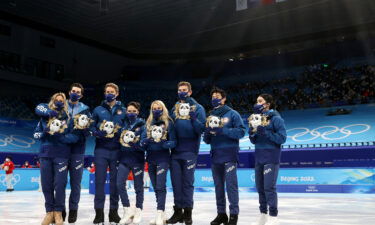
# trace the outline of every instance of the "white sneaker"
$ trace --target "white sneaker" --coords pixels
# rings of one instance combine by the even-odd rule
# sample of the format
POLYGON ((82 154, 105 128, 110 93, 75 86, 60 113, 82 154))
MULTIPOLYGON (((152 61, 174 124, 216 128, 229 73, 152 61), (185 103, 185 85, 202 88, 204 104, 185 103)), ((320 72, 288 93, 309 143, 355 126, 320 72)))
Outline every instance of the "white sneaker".
POLYGON ((154 218, 149 221, 149 224, 151 225, 155 225, 156 223, 156 218, 157 216, 154 217, 154 218))
POLYGON ((134 216, 132 208, 128 207, 123 207, 124 211, 122 219, 120 220, 120 224, 123 225, 131 224, 132 223, 132 219, 130 219, 134 216))
POLYGON ((152 218, 149 222, 150 225, 155 225, 156 224, 155 220, 156 222, 155 217, 153 220, 152 218))
POLYGON ((257 221, 251 224, 252 225, 265 225, 268 219, 268 215, 263 213, 261 213, 261 214, 257 220, 257 221))
POLYGON ((267 223, 264 225, 279 225, 278 217, 270 216, 269 215, 267 223))
POLYGON ((142 209, 138 208, 136 208, 135 211, 133 221, 134 224, 139 224, 141 222, 142 218, 142 209))
POLYGON ((164 225, 165 223, 165 215, 164 211, 160 210, 158 210, 157 213, 157 215, 155 220, 155 224, 158 225, 164 225))

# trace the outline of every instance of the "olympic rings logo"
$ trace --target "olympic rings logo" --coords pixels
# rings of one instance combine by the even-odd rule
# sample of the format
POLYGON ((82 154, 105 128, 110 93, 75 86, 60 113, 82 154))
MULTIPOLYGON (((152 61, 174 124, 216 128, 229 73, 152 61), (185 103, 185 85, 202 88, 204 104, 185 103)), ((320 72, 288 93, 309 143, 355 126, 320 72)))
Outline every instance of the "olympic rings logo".
POLYGON ((34 143, 35 145, 35 141, 33 138, 21 135, 9 135, 1 134, 0 132, 0 147, 4 147, 10 145, 21 148, 30 148, 34 143))
MULTIPOLYGON (((14 174, 11 179, 10 181, 12 186, 15 186, 20 180, 20 175, 18 174, 14 174)), ((0 177, 0 184, 1 184, 6 187, 7 187, 7 181, 6 176, 5 174, 1 174, 0 177)))
POLYGON ((293 141, 300 142, 312 141, 320 137, 325 140, 339 140, 344 139, 352 135, 354 135, 366 132, 371 128, 371 126, 367 124, 352 124, 339 128, 340 127, 329 125, 331 126, 322 126, 311 130, 308 128, 304 128, 304 127, 288 129, 286 133, 295 133, 291 131, 302 131, 292 135, 288 135, 287 137, 292 139, 293 141), (333 134, 341 134, 341 135, 334 137, 331 135, 335 135, 333 134), (304 136, 309 136, 306 138, 300 138, 304 136))

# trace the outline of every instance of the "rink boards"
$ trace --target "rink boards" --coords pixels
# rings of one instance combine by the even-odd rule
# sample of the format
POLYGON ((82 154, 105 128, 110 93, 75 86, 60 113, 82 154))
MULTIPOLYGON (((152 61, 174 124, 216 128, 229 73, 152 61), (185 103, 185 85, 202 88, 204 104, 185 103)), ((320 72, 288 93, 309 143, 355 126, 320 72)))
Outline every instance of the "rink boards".
MULTIPOLYGON (((278 178, 278 192, 320 193, 375 193, 375 168, 358 168, 354 169, 348 168, 310 168, 298 169, 291 168, 287 169, 281 169, 278 178)), ((39 178, 40 176, 39 169, 16 169, 12 180, 15 190, 37 190, 39 186, 39 178)), ((205 192, 212 192, 214 186, 211 169, 197 169, 195 175, 195 183, 196 191, 205 192)), ((253 169, 240 168, 238 171, 238 179, 240 190, 250 192, 255 191, 255 177, 253 169)), ((91 194, 95 194, 95 174, 89 174, 85 169, 83 177, 82 184, 82 189, 89 189, 91 194)), ((0 192, 6 189, 5 175, 3 172, 0 176, 0 192)), ((170 176, 168 175, 167 185, 170 190, 171 187, 170 176)), ((106 193, 109 189, 109 180, 106 183, 106 193)))

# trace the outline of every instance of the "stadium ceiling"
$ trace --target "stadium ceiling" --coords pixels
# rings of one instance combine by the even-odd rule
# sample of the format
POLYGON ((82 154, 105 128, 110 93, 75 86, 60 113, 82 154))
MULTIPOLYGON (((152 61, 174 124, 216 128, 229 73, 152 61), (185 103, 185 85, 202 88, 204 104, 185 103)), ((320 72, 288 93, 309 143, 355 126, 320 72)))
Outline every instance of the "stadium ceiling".
POLYGON ((260 6, 249 5, 247 10, 236 11, 236 0, 1 0, 0 5, 0 18, 6 20, 104 49, 132 58, 147 59, 169 59, 192 58, 233 54, 243 52, 255 52, 263 49, 276 48, 280 46, 321 39, 331 39, 339 36, 366 32, 375 29, 375 0, 286 0, 280 3, 260 6))

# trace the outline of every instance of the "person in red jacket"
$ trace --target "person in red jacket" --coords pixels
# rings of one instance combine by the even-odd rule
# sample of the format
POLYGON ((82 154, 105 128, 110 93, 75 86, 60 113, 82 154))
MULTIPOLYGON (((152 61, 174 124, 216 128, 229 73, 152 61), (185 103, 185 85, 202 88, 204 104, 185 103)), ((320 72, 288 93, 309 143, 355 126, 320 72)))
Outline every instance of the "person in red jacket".
POLYGON ((148 171, 148 164, 146 161, 144 168, 144 186, 145 188, 149 188, 150 186, 150 179, 148 171))
POLYGON ((6 174, 7 192, 11 192, 14 191, 13 184, 12 186, 13 172, 15 167, 13 162, 11 161, 11 157, 9 156, 7 156, 4 162, 1 166, 2 167, 0 168, 4 170, 6 174))
POLYGON ((95 173, 96 167, 95 169, 95 164, 93 161, 90 167, 87 167, 87 170, 91 173, 95 173))
POLYGON ((29 163, 28 161, 24 161, 26 162, 23 164, 21 168, 32 168, 32 167, 29 163))
POLYGON ((127 182, 127 189, 132 189, 134 185, 134 178, 133 173, 131 170, 129 174, 128 175, 127 180, 126 184, 127 182))

